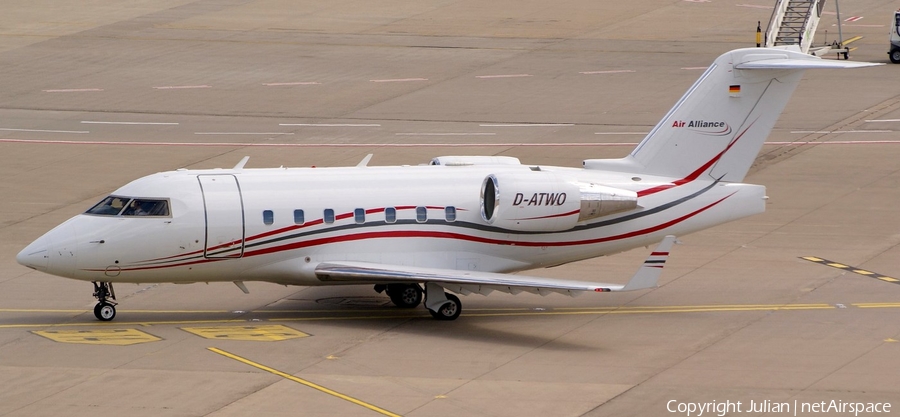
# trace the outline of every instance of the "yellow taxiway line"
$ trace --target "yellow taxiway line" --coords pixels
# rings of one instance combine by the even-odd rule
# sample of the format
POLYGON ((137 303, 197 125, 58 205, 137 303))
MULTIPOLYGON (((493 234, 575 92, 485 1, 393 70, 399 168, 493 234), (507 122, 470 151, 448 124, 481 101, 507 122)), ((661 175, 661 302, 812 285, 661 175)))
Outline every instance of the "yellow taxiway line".
POLYGON ((213 352, 256 368, 295 382, 347 401, 386 416, 400 417, 400 415, 341 393, 303 379, 252 361, 214 347, 210 347, 207 349, 213 352))
POLYGON ((850 43, 857 41, 863 38, 863 36, 855 36, 853 37, 848 39, 842 42, 842 45, 845 46, 850 43))
MULTIPOLYGON (((835 304, 747 304, 651 306, 626 306, 555 308, 518 308, 470 309, 463 311, 463 317, 534 316, 582 315, 628 314, 660 314, 683 313, 771 311, 825 310, 838 308, 835 304)), ((398 312, 385 309, 384 314, 374 310, 342 310, 340 315, 320 315, 301 317, 267 317, 257 318, 200 319, 102 322, 96 321, 53 323, 32 323, 0 324, 0 329, 11 328, 87 327, 114 327, 166 325, 217 324, 267 322, 302 322, 319 321, 404 319, 430 317, 422 311, 410 311, 398 312)), ((900 303, 843 303, 861 308, 882 307, 880 308, 895 307, 900 308, 900 303)), ((296 314, 296 312, 283 311, 261 310, 259 311, 246 311, 245 314, 266 313, 296 314)), ((336 310, 301 310, 305 313, 334 313, 336 310)), ((175 311, 156 311, 153 313, 175 313, 175 311)), ((57 310, 52 312, 65 313, 69 310, 57 310)), ((192 311, 177 311, 181 313, 197 313, 192 311)), ((52 310, 41 310, 48 313, 52 310)), ((119 313, 130 313, 125 310, 119 313)))

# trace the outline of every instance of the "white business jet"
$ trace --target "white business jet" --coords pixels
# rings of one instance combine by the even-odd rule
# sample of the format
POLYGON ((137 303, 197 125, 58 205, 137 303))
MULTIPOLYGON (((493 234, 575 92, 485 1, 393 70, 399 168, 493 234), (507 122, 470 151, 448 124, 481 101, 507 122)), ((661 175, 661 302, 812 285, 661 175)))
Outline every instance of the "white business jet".
POLYGON ((114 283, 208 282, 231 281, 247 293, 244 281, 263 281, 286 285, 327 285, 368 284, 387 294, 396 306, 409 309, 422 303, 435 319, 456 320, 462 309, 458 294, 501 292, 564 293, 628 291, 655 287, 675 237, 765 211, 765 187, 741 183, 806 68, 856 68, 873 64, 819 59, 790 49, 737 49, 720 56, 629 155, 621 159, 588 159, 578 168, 521 164, 517 158, 456 156, 434 158, 428 166, 367 167, 368 157, 356 167, 244 169, 247 157, 231 169, 181 170, 159 173, 135 180, 31 243, 17 255, 18 263, 53 275, 93 282, 97 319, 107 321, 116 317, 114 283), (662 241, 626 285, 514 275, 506 273, 545 267, 621 252, 662 241))

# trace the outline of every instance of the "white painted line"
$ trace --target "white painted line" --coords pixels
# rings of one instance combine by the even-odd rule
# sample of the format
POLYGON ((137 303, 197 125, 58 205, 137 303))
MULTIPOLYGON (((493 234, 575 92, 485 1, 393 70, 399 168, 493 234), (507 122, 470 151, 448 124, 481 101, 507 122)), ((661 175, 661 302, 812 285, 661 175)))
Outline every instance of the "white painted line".
POLYGON ((533 76, 529 74, 506 74, 504 75, 486 75, 476 76, 476 78, 482 79, 503 78, 529 77, 533 76))
POLYGON ((80 134, 84 134, 91 133, 88 131, 77 131, 55 130, 46 130, 30 129, 8 128, 0 128, 0 131, 30 132, 53 133, 63 133, 80 134))
POLYGON ((752 8, 767 9, 772 9, 772 6, 759 5, 749 4, 738 4, 735 6, 742 7, 752 8))
MULTIPOLYGON (((877 28, 881 28, 886 26, 882 24, 870 24, 866 25, 862 24, 844 24, 841 26, 846 27, 856 27, 877 28)), ((832 24, 832 27, 838 26, 836 24, 832 24)))
POLYGON ((683 67, 680 69, 685 70, 704 70, 708 68, 709 67, 683 67))
POLYGON ((478 132, 471 133, 457 132, 427 132, 425 133, 396 133, 395 136, 489 136, 496 135, 496 133, 478 132))
POLYGON ((848 22, 855 22, 860 20, 863 19, 863 16, 852 16, 847 18, 843 21, 848 22))
POLYGON ((128 146, 166 146, 181 147, 185 146, 208 147, 282 147, 301 148, 305 147, 314 148, 397 148, 420 147, 599 147, 622 146, 634 147, 638 143, 523 143, 519 142, 485 143, 481 142, 471 143, 249 143, 237 142, 233 143, 225 142, 133 142, 42 140, 8 139, 0 138, 0 143, 56 144, 71 145, 105 145, 128 146))
POLYGON ((896 145, 900 145, 900 140, 876 140, 874 141, 839 141, 817 142, 766 142, 765 145, 782 145, 795 146, 818 145, 879 145, 883 144, 896 145))
POLYGON ((535 123, 531 124, 525 123, 527 124, 480 124, 479 127, 561 127, 574 126, 574 123, 535 123))
POLYGON ((872 119, 870 120, 866 120, 864 121, 870 123, 883 122, 900 122, 900 119, 872 119))
POLYGON ((186 85, 182 86, 160 86, 153 87, 151 88, 161 90, 176 89, 194 89, 211 88, 211 86, 207 85, 186 85))
MULTIPOLYGON (((188 142, 135 142, 91 141, 45 140, 10 139, 0 138, 0 143, 45 144, 78 145, 144 146, 203 147, 279 147, 364 148, 439 147, 598 147, 637 146, 636 142, 627 142, 605 143, 600 142, 572 143, 512 143, 508 142, 488 143, 268 143, 188 142)), ((765 145, 805 146, 830 145, 900 145, 900 140, 881 140, 879 141, 840 141, 818 142, 766 142, 765 145)))
POLYGON ((789 133, 796 134, 821 134, 844 133, 888 133, 895 132, 892 130, 849 130, 845 131, 839 130, 834 131, 792 131, 789 133))
POLYGON ((294 133, 288 132, 195 132, 194 135, 294 135, 294 133))
POLYGON ((81 121, 82 124, 98 124, 121 125, 180 125, 176 122, 126 122, 122 121, 118 122, 114 121, 81 121))
POLYGON ((380 124, 309 124, 301 123, 293 124, 287 123, 283 123, 278 126, 291 126, 314 127, 380 127, 380 124))
POLYGON ((646 135, 650 132, 595 132, 595 135, 646 135))
POLYGON ((306 85, 320 85, 320 83, 318 82, 280 82, 278 83, 264 83, 261 85, 268 86, 285 86, 306 85))
POLYGON ((606 70, 604 71, 593 71, 580 72, 578 73, 588 75, 595 74, 605 74, 626 73, 633 73, 637 71, 633 70, 606 70))
POLYGON ((97 88, 86 88, 84 89, 51 89, 41 90, 44 92, 49 92, 53 93, 62 92, 91 92, 104 91, 103 89, 97 88))
POLYGON ((406 78, 404 79, 384 79, 368 80, 371 82, 381 83, 394 82, 403 82, 424 81, 428 81, 428 79, 426 78, 406 78))

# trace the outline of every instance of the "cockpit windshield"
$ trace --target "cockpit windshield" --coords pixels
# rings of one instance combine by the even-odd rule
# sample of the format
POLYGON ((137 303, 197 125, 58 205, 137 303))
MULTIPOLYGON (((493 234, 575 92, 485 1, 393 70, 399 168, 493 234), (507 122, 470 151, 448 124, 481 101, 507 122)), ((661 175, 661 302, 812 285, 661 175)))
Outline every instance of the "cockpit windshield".
POLYGON ((109 196, 85 212, 87 214, 110 216, 170 216, 168 200, 163 199, 135 198, 117 196, 109 196))

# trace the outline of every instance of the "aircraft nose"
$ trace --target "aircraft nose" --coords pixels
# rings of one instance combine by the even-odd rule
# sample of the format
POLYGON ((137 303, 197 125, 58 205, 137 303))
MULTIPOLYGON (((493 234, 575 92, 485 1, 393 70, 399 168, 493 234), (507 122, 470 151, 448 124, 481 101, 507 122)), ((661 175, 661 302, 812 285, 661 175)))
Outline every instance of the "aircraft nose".
POLYGON ((33 269, 42 270, 47 270, 49 263, 49 244, 43 236, 23 249, 17 254, 16 259, 19 264, 33 269))
POLYGON ((24 248, 16 257, 18 263, 27 267, 58 276, 71 277, 77 272, 76 267, 77 262, 76 253, 78 238, 76 216, 49 231, 24 248))

